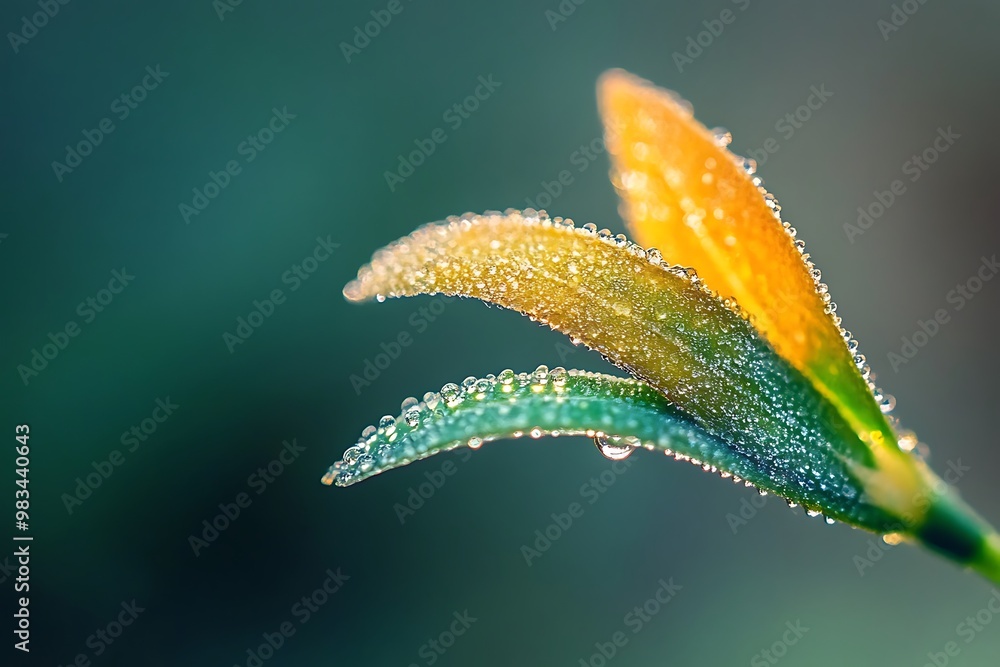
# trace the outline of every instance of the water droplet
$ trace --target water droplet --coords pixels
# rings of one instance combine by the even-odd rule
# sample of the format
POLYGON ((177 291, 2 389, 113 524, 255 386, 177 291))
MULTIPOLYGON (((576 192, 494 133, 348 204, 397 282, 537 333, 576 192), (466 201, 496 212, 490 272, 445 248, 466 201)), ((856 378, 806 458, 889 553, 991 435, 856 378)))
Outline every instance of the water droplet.
POLYGON ((369 425, 362 431, 361 436, 365 440, 369 439, 376 434, 377 428, 373 425, 369 425))
POLYGON ((731 132, 727 129, 723 127, 715 127, 712 131, 715 142, 719 147, 727 147, 731 143, 733 138, 731 132))
POLYGON ((567 379, 567 372, 565 368, 561 367, 555 367, 550 373, 550 378, 554 386, 559 387, 565 386, 567 379))
POLYGON ((498 379, 501 384, 505 386, 508 386, 513 384, 515 377, 515 373, 510 369, 505 369, 498 375, 498 379))
POLYGON ((379 422, 379 429, 385 432, 387 436, 395 432, 396 428, 396 419, 390 415, 384 415, 379 422))
POLYGON ((889 413, 895 408, 896 404, 896 400, 893 396, 889 394, 885 394, 882 401, 880 405, 881 411, 884 413, 889 413))
POLYGON ((472 449, 477 449, 481 447, 484 442, 482 438, 473 436, 468 441, 468 446, 472 449))
POLYGON ((420 410, 416 407, 412 407, 404 413, 404 420, 406 424, 412 428, 417 427, 420 421, 420 410))
POLYGON ((460 391, 459 387, 453 383, 446 383, 441 389, 440 393, 443 399, 449 403, 451 403, 458 399, 460 391))
POLYGON ((418 406, 419 402, 416 398, 412 397, 408 397, 402 401, 401 406, 401 412, 406 413, 410 408, 418 406))
POLYGON ((609 436, 602 434, 597 434, 594 439, 595 445, 604 457, 610 460, 615 461, 623 460, 629 457, 635 449, 634 444, 627 443, 624 439, 619 436, 609 436))

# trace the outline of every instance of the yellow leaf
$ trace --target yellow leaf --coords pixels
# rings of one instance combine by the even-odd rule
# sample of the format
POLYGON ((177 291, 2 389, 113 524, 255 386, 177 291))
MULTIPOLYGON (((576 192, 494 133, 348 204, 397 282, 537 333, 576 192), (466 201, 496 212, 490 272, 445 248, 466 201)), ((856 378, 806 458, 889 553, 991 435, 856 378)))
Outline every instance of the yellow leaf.
POLYGON ((876 446, 883 442, 895 449, 896 440, 858 367, 818 277, 790 228, 779 220, 777 202, 756 183, 742 160, 725 149, 726 138, 718 138, 694 118, 690 106, 674 94, 618 69, 606 73, 599 82, 598 94, 615 186, 622 200, 622 213, 638 243, 658 248, 669 262, 695 267, 708 287, 737 301, 777 352, 805 375, 834 403, 863 439, 876 446))

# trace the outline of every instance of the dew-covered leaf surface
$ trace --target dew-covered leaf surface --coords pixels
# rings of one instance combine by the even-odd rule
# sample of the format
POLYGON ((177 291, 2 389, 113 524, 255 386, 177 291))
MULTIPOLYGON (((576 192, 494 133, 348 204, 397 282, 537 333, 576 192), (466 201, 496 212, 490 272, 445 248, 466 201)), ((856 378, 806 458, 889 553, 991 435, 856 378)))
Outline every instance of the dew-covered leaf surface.
POLYGON ((658 256, 612 235, 532 212, 467 215, 425 227, 379 251, 344 292, 351 301, 438 293, 474 297, 522 312, 594 349, 647 383, 701 428, 759 471, 762 487, 806 506, 823 497, 823 507, 831 514, 867 526, 874 521, 861 508, 867 506, 847 470, 852 465, 862 468, 873 465, 872 453, 832 405, 759 336, 734 303, 724 302, 702 285, 692 271, 664 264, 658 256))
POLYGON ((604 456, 617 461, 638 449, 657 451, 759 489, 787 494, 791 502, 804 505, 812 514, 823 513, 863 523, 873 530, 886 529, 892 519, 876 508, 865 505, 861 486, 847 473, 838 457, 827 446, 814 449, 808 464, 826 470, 824 484, 790 491, 775 484, 784 474, 768 467, 772 460, 746 454, 719 438, 712 436, 647 384, 631 378, 541 366, 532 373, 507 371, 481 378, 468 377, 460 384, 448 383, 438 392, 427 392, 421 401, 405 399, 397 416, 388 415, 364 430, 361 437, 324 476, 323 483, 346 487, 372 476, 459 446, 477 449, 496 439, 583 435, 593 439, 604 456))
POLYGON ((868 384, 865 358, 857 354, 857 344, 841 326, 828 290, 789 222, 781 222, 781 207, 756 175, 754 161, 737 156, 726 149, 731 137, 725 129, 708 130, 694 118, 690 105, 675 94, 618 69, 605 74, 599 83, 598 96, 613 168, 613 182, 622 200, 621 212, 638 243, 659 248, 667 261, 696 267, 705 284, 725 297, 733 297, 752 316, 755 326, 785 359, 806 375, 837 406, 866 442, 872 432, 880 434, 875 443, 895 447, 895 438, 881 412, 893 401, 868 384))

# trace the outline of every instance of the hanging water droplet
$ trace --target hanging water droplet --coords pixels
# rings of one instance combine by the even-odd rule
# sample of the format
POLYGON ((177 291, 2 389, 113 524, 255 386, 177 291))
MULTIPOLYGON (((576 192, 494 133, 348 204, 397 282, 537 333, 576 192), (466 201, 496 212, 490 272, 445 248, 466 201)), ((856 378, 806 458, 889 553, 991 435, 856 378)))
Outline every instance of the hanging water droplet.
POLYGON ((832 525, 836 523, 836 520, 833 518, 828 516, 824 516, 824 520, 827 525, 832 525))
POLYGON ((482 438, 473 436, 468 441, 468 446, 472 449, 477 449, 481 447, 484 442, 482 438))
POLYGON ((882 401, 880 405, 881 411, 886 414, 891 412, 895 407, 896 403, 896 399, 890 394, 885 394, 882 401))
POLYGON ((610 460, 615 461, 623 460, 629 457, 635 449, 634 445, 625 442, 625 440, 619 436, 609 436, 602 434, 597 434, 594 439, 595 445, 604 457, 610 460))

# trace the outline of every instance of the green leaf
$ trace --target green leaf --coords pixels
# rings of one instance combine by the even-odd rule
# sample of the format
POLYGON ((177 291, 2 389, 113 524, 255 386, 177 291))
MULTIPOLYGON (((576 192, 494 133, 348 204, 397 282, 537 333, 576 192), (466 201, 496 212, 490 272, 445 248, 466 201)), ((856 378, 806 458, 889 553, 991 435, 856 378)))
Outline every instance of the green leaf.
POLYGON ((600 404, 577 409, 575 394, 590 391, 586 382, 574 383, 562 401, 526 395, 517 402, 484 390, 482 397, 446 396, 422 404, 430 422, 411 430, 391 418, 372 430, 325 479, 346 484, 383 469, 479 438, 485 441, 526 431, 610 432, 600 421, 606 411, 618 435, 687 453, 698 442, 697 454, 684 454, 808 509, 877 532, 903 532, 994 578, 1000 578, 1000 539, 992 528, 945 488, 921 460, 898 447, 894 432, 856 431, 841 412, 810 380, 774 350, 736 303, 705 288, 690 269, 665 264, 657 253, 590 226, 575 228, 572 222, 531 211, 459 216, 424 227, 378 252, 343 292, 352 301, 440 293, 478 298, 520 312, 592 348, 645 383, 643 393, 622 408, 625 397, 612 391, 600 404), (687 436, 670 445, 671 435, 682 424, 687 436))
MULTIPOLYGON (((332 466, 322 481, 345 487, 377 474, 461 446, 477 448, 490 441, 507 438, 579 435, 599 439, 608 458, 624 457, 637 447, 659 451, 764 490, 781 493, 774 480, 784 474, 770 467, 771 458, 764 458, 712 435, 647 384, 637 380, 589 372, 541 367, 529 374, 505 370, 495 377, 467 378, 461 385, 447 384, 438 392, 427 392, 423 401, 405 400, 397 417, 384 416, 378 426, 368 426, 358 443, 346 451, 342 460, 332 466)), ((861 501, 863 490, 831 447, 818 445, 805 453, 810 469, 825 470, 822 485, 804 484, 795 497, 812 513, 863 521, 873 529, 887 529, 894 521, 886 513, 861 501)))

